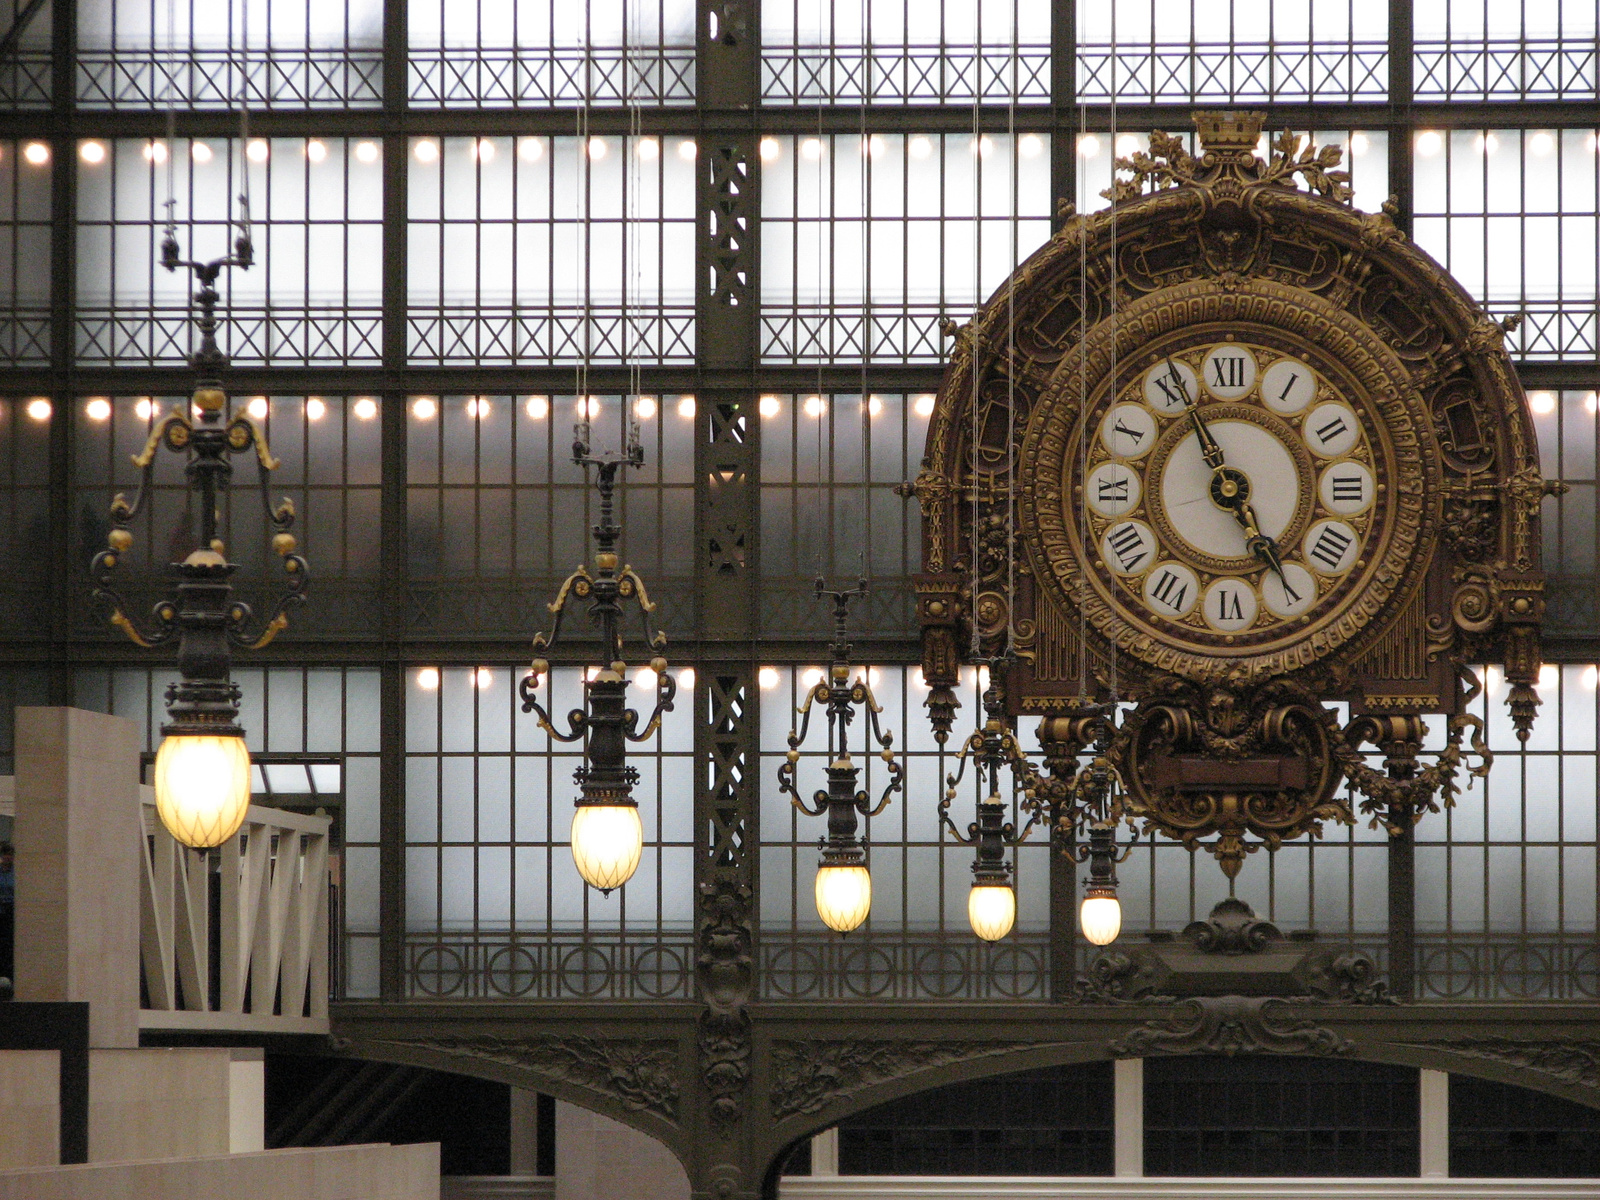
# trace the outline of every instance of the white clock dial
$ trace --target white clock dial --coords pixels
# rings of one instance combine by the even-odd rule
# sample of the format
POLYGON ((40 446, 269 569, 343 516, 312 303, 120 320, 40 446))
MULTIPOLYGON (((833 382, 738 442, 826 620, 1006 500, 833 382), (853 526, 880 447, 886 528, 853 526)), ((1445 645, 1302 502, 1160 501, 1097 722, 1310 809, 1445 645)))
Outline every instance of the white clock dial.
POLYGON ((1262 374, 1261 399, 1269 409, 1281 415, 1294 415, 1304 410, 1316 395, 1316 379, 1311 369, 1299 360, 1285 358, 1274 363, 1262 374))
POLYGON ((1359 423, 1353 411, 1345 404, 1338 402, 1325 402, 1312 409, 1305 419, 1302 431, 1303 439, 1310 450, 1321 458, 1340 458, 1353 448, 1359 437, 1359 423))
MULTIPOLYGON (((1231 513, 1220 508, 1211 498, 1212 469, 1205 463, 1196 433, 1191 433, 1172 448, 1159 481, 1160 499, 1173 530, 1195 549, 1213 557, 1236 558, 1249 554, 1241 525, 1231 513)), ((1250 502, 1262 533, 1276 539, 1291 522, 1299 501, 1300 484, 1295 462, 1288 448, 1268 430, 1249 421, 1228 419, 1207 421, 1207 427, 1223 452, 1226 464, 1244 474, 1250 482, 1250 502)))
POLYGON ((1133 575, 1147 569, 1157 556, 1158 542, 1151 528, 1142 521, 1131 520, 1121 522, 1110 527, 1101 540, 1101 552, 1104 559, 1118 574, 1133 575))
POLYGON ((1121 516, 1137 508, 1142 498, 1142 489, 1140 475, 1123 462, 1105 462, 1090 472, 1085 490, 1087 501, 1091 509, 1102 516, 1115 517, 1121 516))
POLYGON ((1146 403, 1153 409, 1165 415, 1178 415, 1201 397, 1195 371, 1186 364, 1175 360, 1163 360, 1151 368, 1145 375, 1142 390, 1146 403))
POLYGON ((1141 457, 1152 448, 1156 439, 1156 421, 1150 411, 1141 405, 1123 403, 1115 406, 1108 412, 1102 423, 1100 435, 1102 443, 1113 456, 1131 459, 1141 457))
POLYGON ((1353 515, 1365 511, 1372 504, 1376 494, 1375 482, 1369 469, 1361 463, 1353 461, 1341 461, 1328 466, 1321 474, 1318 487, 1321 503, 1329 511, 1342 515, 1353 515))
POLYGON ((1199 580, 1191 569, 1177 561, 1165 560, 1149 571, 1144 580, 1143 593, 1145 604, 1157 612, 1172 617, 1182 617, 1194 608, 1200 596, 1199 580))
POLYGON ((1260 590, 1262 602, 1269 611, 1282 618, 1297 616, 1311 607, 1318 597, 1317 585, 1311 573, 1297 563, 1284 563, 1282 577, 1275 571, 1269 570, 1263 573, 1260 590))
POLYGON ((1341 574, 1349 570, 1359 554, 1360 544, 1357 532, 1350 526, 1338 520, 1322 520, 1313 524, 1306 534, 1303 544, 1305 561, 1319 573, 1330 575, 1341 574))
POLYGON ((1258 613, 1258 601, 1255 591, 1245 579, 1225 576, 1215 580, 1206 588, 1202 610, 1205 620, 1213 628, 1226 633, 1238 632, 1253 625, 1258 613))
POLYGON ((1254 355, 1245 347, 1229 344, 1215 346, 1207 355, 1202 364, 1202 377, 1207 391, 1216 398, 1229 400, 1241 398, 1250 391, 1256 381, 1257 365, 1254 355))

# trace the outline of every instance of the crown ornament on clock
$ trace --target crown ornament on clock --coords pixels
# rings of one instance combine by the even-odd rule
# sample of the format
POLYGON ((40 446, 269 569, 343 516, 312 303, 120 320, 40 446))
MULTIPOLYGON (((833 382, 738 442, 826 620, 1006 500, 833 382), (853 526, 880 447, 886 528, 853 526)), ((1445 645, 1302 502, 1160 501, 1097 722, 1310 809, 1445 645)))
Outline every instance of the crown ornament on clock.
POLYGON ((1204 110, 1193 115, 1199 146, 1156 130, 1145 149, 1118 159, 1109 208, 1082 215, 1063 204, 1059 230, 960 329, 930 425, 924 466, 912 486, 925 518, 919 606, 930 718, 940 734, 953 725, 960 663, 1010 650, 1004 692, 1010 713, 1062 717, 1118 702, 1124 707, 1102 756, 1118 774, 1126 812, 1151 829, 1212 853, 1231 878, 1253 852, 1363 816, 1402 831, 1488 769, 1474 663, 1503 663, 1512 723, 1525 740, 1535 718, 1544 581, 1539 554, 1539 500, 1562 487, 1541 478, 1531 413, 1505 346, 1513 321, 1494 319, 1396 224, 1393 201, 1376 214, 1357 211, 1341 150, 1285 130, 1260 151, 1263 113, 1204 110), (1443 718, 1444 749, 1423 755, 1424 717, 1443 718), (1015 547, 997 554, 991 530, 1015 531, 1015 547), (1382 751, 1384 767, 1368 766, 1367 747, 1382 751))

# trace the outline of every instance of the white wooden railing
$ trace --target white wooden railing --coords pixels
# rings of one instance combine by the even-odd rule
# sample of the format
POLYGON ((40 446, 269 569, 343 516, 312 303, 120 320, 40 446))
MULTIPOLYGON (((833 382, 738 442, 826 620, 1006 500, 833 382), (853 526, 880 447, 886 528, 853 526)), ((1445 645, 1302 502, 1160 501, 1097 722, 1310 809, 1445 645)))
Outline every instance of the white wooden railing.
POLYGON ((141 1029, 322 1033, 328 1032, 329 942, 329 819, 251 805, 239 833, 220 848, 220 902, 212 912, 209 854, 182 847, 157 820, 151 788, 145 788, 142 812, 141 960, 147 1003, 140 1016, 141 1029), (217 922, 219 988, 212 990, 212 920, 217 922))

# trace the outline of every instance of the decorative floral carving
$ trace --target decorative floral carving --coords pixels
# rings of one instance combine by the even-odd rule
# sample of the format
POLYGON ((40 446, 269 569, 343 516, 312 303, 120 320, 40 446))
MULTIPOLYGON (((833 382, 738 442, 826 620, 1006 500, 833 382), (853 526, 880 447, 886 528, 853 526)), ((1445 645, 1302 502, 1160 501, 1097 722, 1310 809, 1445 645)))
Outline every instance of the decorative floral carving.
POLYGON ((668 1120, 676 1120, 679 1092, 678 1077, 679 1045, 671 1040, 607 1039, 578 1035, 531 1034, 513 1037, 486 1034, 374 1039, 372 1044, 428 1050, 459 1057, 483 1059, 522 1068, 617 1099, 628 1109, 651 1112, 668 1120))
POLYGON ((1204 997, 1184 1001, 1181 1007, 1194 1014, 1190 1021, 1178 1016, 1150 1021, 1109 1045, 1114 1057, 1144 1057, 1153 1054, 1218 1054, 1263 1053, 1324 1056, 1347 1055, 1356 1048, 1350 1040, 1309 1020, 1289 1021, 1273 1015, 1286 1005, 1280 998, 1204 997))
POLYGON ((772 1077, 771 1108, 774 1119, 820 1111, 828 1104, 889 1080, 948 1063, 982 1058, 1037 1046, 1034 1042, 955 1041, 918 1041, 897 1039, 848 1041, 775 1041, 772 1047, 772 1077))
POLYGON ((1600 1041, 1560 1041, 1546 1042, 1494 1037, 1461 1037, 1397 1043, 1415 1049, 1434 1050, 1501 1063, 1588 1089, 1600 1089, 1600 1041))

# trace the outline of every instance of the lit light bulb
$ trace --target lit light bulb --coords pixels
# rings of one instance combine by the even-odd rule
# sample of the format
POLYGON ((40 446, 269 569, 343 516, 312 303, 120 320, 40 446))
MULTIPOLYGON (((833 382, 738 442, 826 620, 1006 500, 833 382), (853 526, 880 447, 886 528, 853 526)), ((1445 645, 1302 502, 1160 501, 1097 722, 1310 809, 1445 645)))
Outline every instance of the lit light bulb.
POLYGON ((1016 909, 1015 889, 1006 885, 976 885, 970 889, 968 908, 969 922, 974 933, 983 940, 993 942, 1004 938, 1014 926, 1016 909))
POLYGON ((781 403, 777 396, 771 395, 761 396, 758 407, 760 415, 765 418, 776 417, 781 411, 781 403))
POLYGON ((862 146, 862 156, 874 159, 881 158, 886 150, 886 143, 882 135, 873 134, 866 139, 862 146))
POLYGON ((480 689, 489 689, 493 684, 493 673, 489 668, 479 667, 473 674, 473 681, 475 686, 480 689))
POLYGON ((41 166, 49 162, 50 154, 49 148, 45 143, 39 142, 31 142, 25 147, 23 155, 26 162, 34 166, 41 166))
POLYGON ((587 144, 588 155, 593 160, 599 160, 604 158, 608 152, 608 143, 601 137, 591 137, 587 144))
POLYGON ((328 158, 328 150, 326 144, 318 139, 310 139, 306 145, 306 158, 313 163, 322 163, 328 158))
POLYGON ((319 421, 326 415, 326 406, 323 400, 317 397, 309 397, 305 403, 305 415, 309 421, 319 421))
POLYGON ((824 673, 820 668, 810 667, 802 671, 800 678, 801 685, 808 689, 813 687, 822 681, 824 673))
POLYGON ((540 395, 528 397, 525 408, 529 417, 536 420, 544 419, 549 413, 549 402, 547 397, 540 395))
POLYGON ((438 143, 431 139, 420 139, 415 143, 414 150, 415 156, 419 162, 430 163, 437 161, 439 154, 438 143))
POLYGON ((247 404, 247 414, 255 420, 265 420, 269 413, 269 401, 264 397, 254 397, 247 404))
POLYGON ((108 399, 97 397, 89 400, 85 406, 85 415, 91 420, 98 422, 107 420, 111 415, 112 409, 108 399))
POLYGON ((362 421, 372 420, 377 416, 378 410, 377 402, 369 397, 363 397, 356 400, 352 410, 355 417, 362 421))
MULTIPOLYGON (((249 161, 260 164, 267 161, 269 157, 269 145, 264 139, 254 139, 247 145, 246 154, 249 161)), ((365 143, 366 146, 372 143, 365 143)))
POLYGON ((1529 394, 1530 409, 1537 415, 1548 415, 1554 412, 1557 405, 1554 393, 1546 391, 1540 391, 1529 394))
POLYGON ((1417 153, 1425 157, 1431 157, 1439 153, 1443 146, 1443 138, 1439 132, 1431 130, 1421 131, 1417 136, 1415 144, 1417 153))
POLYGON ((1114 145, 1116 155, 1122 157, 1128 157, 1138 152, 1141 148, 1141 141, 1138 135, 1127 133, 1117 136, 1114 145))
POLYGON ((491 411, 491 403, 486 397, 470 397, 466 403, 466 412, 469 417, 476 418, 485 418, 489 416, 491 411))
POLYGON ((29 401, 26 407, 27 414, 31 419, 41 422, 49 420, 53 412, 53 407, 49 399, 39 397, 29 401))
POLYGON ((986 158, 993 152, 993 140, 987 135, 982 135, 970 141, 971 152, 977 157, 986 158))
POLYGON ((543 139, 532 137, 527 137, 519 140, 518 147, 518 155, 524 162, 535 162, 542 158, 544 152, 543 139))
POLYGON ((209 145, 203 142, 197 141, 191 143, 191 157, 196 163, 205 164, 213 160, 213 152, 209 145))
POLYGON ((571 849, 578 871, 587 884, 606 894, 625 883, 636 871, 642 853, 643 835, 642 825, 637 808, 630 804, 582 805, 575 812, 571 828, 571 849))
POLYGON ((696 676, 693 668, 683 668, 678 675, 678 683, 681 690, 692 692, 696 681, 696 676))
POLYGON ((776 688, 779 683, 779 673, 774 667, 761 667, 758 673, 758 686, 763 690, 770 690, 776 688))
POLYGON ((412 408, 413 413, 416 418, 422 420, 430 420, 437 414, 437 403, 430 397, 420 397, 414 401, 412 408))
POLYGON ((103 162, 106 156, 105 144, 97 141, 85 141, 80 144, 80 157, 85 163, 96 165, 103 162))
POLYGON ((1364 133, 1357 132, 1352 134, 1349 143, 1349 149, 1352 156, 1363 156, 1370 150, 1370 138, 1364 133))
POLYGON ((781 156, 781 146, 776 138, 766 137, 761 140, 759 148, 761 160, 766 163, 774 162, 781 156))
POLYGON ((417 673, 416 681, 419 688, 426 691, 438 690, 440 683, 440 674, 437 668, 431 667, 423 667, 417 673))
POLYGON ((161 142, 150 142, 144 148, 144 155, 147 161, 159 164, 166 162, 168 154, 166 145, 161 142))
POLYGON ((692 419, 696 416, 696 402, 694 396, 685 396, 680 398, 676 410, 679 418, 692 419))
POLYGON ((823 416, 827 410, 826 400, 819 396, 809 396, 804 403, 804 412, 808 417, 819 418, 823 416))
POLYGON ((932 152, 932 140, 926 136, 919 135, 911 138, 908 143, 908 152, 911 158, 920 160, 928 158, 932 152))
POLYGON ((824 865, 819 867, 815 884, 815 896, 818 915, 829 929, 842 934, 850 932, 859 927, 869 915, 871 901, 871 880, 868 868, 858 865, 824 865))
POLYGON ((358 161, 364 164, 370 164, 377 161, 380 153, 378 145, 371 141, 362 141, 356 145, 355 155, 358 161))
POLYGON ((658 677, 655 671, 647 665, 639 669, 634 678, 634 686, 646 693, 654 693, 658 686, 658 677))
POLYGON ((1099 154, 1101 149, 1099 138, 1092 134, 1086 134, 1079 137, 1077 144, 1078 154, 1084 158, 1092 158, 1099 154))
POLYGON ((482 138, 474 143, 474 153, 477 160, 481 163, 488 163, 493 161, 496 151, 494 143, 490 138, 482 138))
POLYGON ((876 396, 870 396, 866 405, 870 417, 877 417, 883 412, 883 403, 880 397, 876 396))
POLYGON ((1044 147, 1043 140, 1038 134, 1024 134, 1017 145, 1021 157, 1030 159, 1038 157, 1043 151, 1044 147))
POLYGON ((157 406, 153 400, 147 397, 135 401, 135 413, 140 419, 149 420, 156 414, 157 406))
POLYGON ((1585 667, 1581 675, 1582 686, 1588 690, 1595 690, 1600 679, 1600 672, 1593 663, 1585 667))
POLYGON ((916 397, 914 404, 914 412, 921 417, 931 417, 935 407, 936 397, 931 394, 923 394, 916 397))
POLYGON ((1542 689, 1551 689, 1557 687, 1560 681, 1560 667, 1554 664, 1547 663, 1541 665, 1538 676, 1538 686, 1542 689))
POLYGON ((250 801, 250 759, 243 739, 235 736, 168 734, 159 746, 154 767, 154 783, 158 816, 171 835, 182 844, 196 848, 217 847, 230 839, 242 824, 250 801))
POLYGON ((637 401, 635 405, 635 412, 641 420, 651 420, 657 415, 658 407, 654 397, 642 396, 637 401))
POLYGON ((692 161, 697 157, 698 149, 697 142, 692 139, 685 139, 678 142, 677 149, 678 157, 685 161, 692 161))
POLYGON ((1085 938, 1093 945, 1104 946, 1111 944, 1120 933, 1121 921, 1121 909, 1119 900, 1114 896, 1088 896, 1082 903, 1080 914, 1080 925, 1085 938))
POLYGON ((823 155, 823 144, 819 138, 805 138, 801 145, 801 155, 809 161, 818 161, 823 155))
POLYGON ((656 161, 660 155, 660 142, 655 138, 647 137, 639 140, 637 147, 637 154, 642 161, 656 161))

